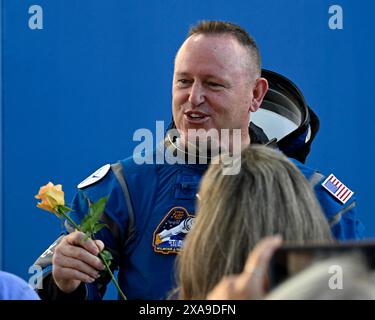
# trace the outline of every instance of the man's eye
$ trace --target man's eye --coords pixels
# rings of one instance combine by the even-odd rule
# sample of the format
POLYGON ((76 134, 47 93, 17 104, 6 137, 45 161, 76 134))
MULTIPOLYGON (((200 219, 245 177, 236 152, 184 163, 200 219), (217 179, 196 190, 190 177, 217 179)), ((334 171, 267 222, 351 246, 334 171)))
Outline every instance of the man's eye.
POLYGON ((208 82, 207 84, 211 87, 217 88, 222 87, 224 86, 219 83, 213 82, 208 82))
POLYGON ((177 82, 178 84, 182 86, 186 86, 186 85, 190 84, 191 81, 187 79, 179 79, 177 82))

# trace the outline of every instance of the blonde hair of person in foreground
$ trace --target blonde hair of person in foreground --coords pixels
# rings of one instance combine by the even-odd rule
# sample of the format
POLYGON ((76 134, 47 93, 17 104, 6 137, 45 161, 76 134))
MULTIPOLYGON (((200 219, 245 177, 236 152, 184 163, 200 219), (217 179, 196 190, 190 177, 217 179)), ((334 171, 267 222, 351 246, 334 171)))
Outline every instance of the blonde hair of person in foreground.
MULTIPOLYGON (((252 146, 245 149, 241 155, 241 168, 238 175, 222 175, 223 164, 211 164, 202 181, 199 194, 198 210, 193 229, 187 236, 184 248, 177 262, 178 274, 178 285, 175 291, 180 299, 205 299, 208 294, 223 277, 238 274, 244 271, 245 263, 250 252, 262 238, 277 234, 281 236, 285 242, 302 243, 331 241, 331 235, 328 223, 322 212, 313 192, 308 182, 296 166, 285 157, 282 153, 263 146, 252 146)), ((271 239, 270 251, 276 246, 280 245, 281 239, 271 239)), ((247 273, 254 274, 251 264, 247 273)))

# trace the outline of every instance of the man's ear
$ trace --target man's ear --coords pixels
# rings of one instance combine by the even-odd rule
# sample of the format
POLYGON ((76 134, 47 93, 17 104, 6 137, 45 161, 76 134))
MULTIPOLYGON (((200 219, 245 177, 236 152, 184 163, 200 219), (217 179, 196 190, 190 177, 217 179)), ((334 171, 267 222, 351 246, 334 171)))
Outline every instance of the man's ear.
POLYGON ((255 85, 253 91, 253 97, 251 105, 249 111, 252 112, 256 112, 259 108, 267 91, 269 87, 268 85, 268 81, 264 78, 261 78, 261 77, 256 80, 255 85))

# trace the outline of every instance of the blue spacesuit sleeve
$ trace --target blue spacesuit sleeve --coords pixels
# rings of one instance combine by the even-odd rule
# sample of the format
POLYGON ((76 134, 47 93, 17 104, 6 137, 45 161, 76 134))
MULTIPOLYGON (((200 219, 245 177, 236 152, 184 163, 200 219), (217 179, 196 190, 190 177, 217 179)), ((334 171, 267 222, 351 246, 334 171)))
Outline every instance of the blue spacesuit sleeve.
POLYGON ((357 217, 356 209, 353 208, 348 211, 342 217, 339 222, 331 226, 331 229, 336 238, 340 240, 360 240, 364 238, 364 227, 361 221, 357 217))
POLYGON ((356 199, 354 194, 347 203, 343 204, 336 199, 321 185, 325 178, 324 176, 320 174, 321 178, 313 186, 315 193, 324 213, 325 213, 331 228, 332 233, 337 240, 361 240, 364 236, 364 228, 358 217, 356 210, 356 199))
POLYGON ((319 184, 314 188, 318 199, 321 205, 323 210, 327 217, 334 237, 338 240, 358 240, 363 239, 364 235, 364 227, 358 217, 356 209, 356 200, 354 195, 349 202, 344 205, 340 203, 335 199, 319 184))
POLYGON ((364 238, 364 227, 359 219, 356 209, 356 204, 355 193, 344 205, 326 190, 322 185, 326 178, 323 174, 306 166, 295 159, 290 159, 301 171, 308 180, 315 193, 315 194, 330 225, 332 233, 337 240, 358 240, 364 238))

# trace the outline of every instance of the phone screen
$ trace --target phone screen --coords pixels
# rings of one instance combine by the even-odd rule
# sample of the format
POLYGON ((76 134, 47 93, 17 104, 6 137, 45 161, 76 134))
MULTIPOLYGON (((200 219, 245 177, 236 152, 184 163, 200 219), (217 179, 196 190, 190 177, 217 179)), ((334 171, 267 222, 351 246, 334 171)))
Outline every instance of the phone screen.
POLYGON ((277 250, 274 254, 270 262, 269 277, 269 286, 271 290, 287 279, 295 275, 304 270, 316 262, 330 258, 339 258, 346 254, 357 252, 361 254, 370 269, 375 269, 375 241, 367 241, 365 242, 348 242, 335 244, 313 245, 285 245, 277 250))

